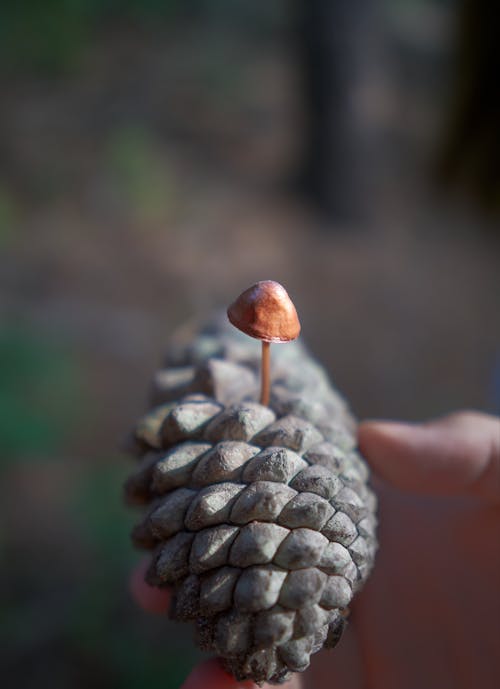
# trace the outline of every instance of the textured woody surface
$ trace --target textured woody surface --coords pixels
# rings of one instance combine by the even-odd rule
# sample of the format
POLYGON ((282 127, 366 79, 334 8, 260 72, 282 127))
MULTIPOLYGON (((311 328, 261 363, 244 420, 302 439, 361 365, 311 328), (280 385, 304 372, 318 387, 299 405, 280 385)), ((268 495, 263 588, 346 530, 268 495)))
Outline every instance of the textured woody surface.
POLYGON ((136 546, 154 551, 148 581, 159 586, 174 586, 172 617, 195 622, 199 646, 222 657, 237 679, 279 683, 308 666, 311 654, 338 642, 353 594, 362 586, 372 567, 376 549, 376 498, 367 484, 369 470, 355 447, 355 423, 342 398, 335 392, 322 368, 296 343, 275 347, 270 408, 258 405, 259 344, 237 332, 222 320, 172 345, 164 368, 154 376, 153 407, 136 425, 130 447, 140 460, 126 484, 126 494, 130 503, 146 505, 145 514, 131 535, 136 546))

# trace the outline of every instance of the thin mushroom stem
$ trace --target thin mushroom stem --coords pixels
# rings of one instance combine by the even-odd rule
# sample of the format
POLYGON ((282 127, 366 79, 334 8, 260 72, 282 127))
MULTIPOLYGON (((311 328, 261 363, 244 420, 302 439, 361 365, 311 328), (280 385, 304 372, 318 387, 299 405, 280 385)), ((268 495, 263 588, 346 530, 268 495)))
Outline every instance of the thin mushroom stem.
POLYGON ((261 392, 260 403, 265 406, 269 406, 270 396, 270 343, 262 340, 262 349, 261 372, 261 392))

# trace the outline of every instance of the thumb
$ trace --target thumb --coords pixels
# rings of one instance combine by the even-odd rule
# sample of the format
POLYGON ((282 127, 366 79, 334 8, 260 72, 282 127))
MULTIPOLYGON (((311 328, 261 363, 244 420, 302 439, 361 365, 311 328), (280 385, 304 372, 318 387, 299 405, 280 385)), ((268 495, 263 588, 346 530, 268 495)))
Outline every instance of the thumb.
POLYGON ((367 421, 359 424, 358 439, 360 449, 375 471, 390 484, 397 488, 419 494, 432 495, 460 495, 477 496, 487 500, 500 501, 500 418, 476 412, 459 412, 424 424, 412 424, 383 421, 367 421))

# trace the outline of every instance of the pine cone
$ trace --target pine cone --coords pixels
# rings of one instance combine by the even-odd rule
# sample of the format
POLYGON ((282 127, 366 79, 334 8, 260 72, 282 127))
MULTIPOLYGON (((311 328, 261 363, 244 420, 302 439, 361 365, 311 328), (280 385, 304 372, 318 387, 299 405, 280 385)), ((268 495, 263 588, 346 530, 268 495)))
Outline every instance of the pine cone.
POLYGON ((344 401, 332 388, 324 371, 309 357, 298 342, 273 348, 273 378, 270 407, 258 405, 259 345, 220 321, 200 332, 188 345, 183 341, 172 346, 165 367, 155 375, 152 410, 136 425, 131 447, 142 459, 125 486, 129 502, 148 505, 146 515, 131 535, 136 546, 153 550, 153 560, 147 577, 149 584, 174 587, 171 618, 195 621, 199 646, 220 656, 237 680, 282 683, 294 672, 306 670, 312 654, 324 647, 334 647, 341 635, 352 596, 368 577, 375 555, 376 498, 367 485, 368 469, 355 447, 355 423, 344 401))

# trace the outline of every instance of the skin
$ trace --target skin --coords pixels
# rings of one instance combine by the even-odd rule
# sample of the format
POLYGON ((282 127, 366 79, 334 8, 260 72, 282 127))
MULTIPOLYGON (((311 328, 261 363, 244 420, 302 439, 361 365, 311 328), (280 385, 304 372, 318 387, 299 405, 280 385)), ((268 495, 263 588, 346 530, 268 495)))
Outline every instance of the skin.
MULTIPOLYGON (((375 473, 374 483, 380 499, 380 549, 372 576, 352 607, 351 625, 335 651, 324 651, 314 656, 309 670, 282 686, 286 689, 422 689, 493 689, 500 686, 500 657, 498 646, 500 629, 500 418, 474 412, 460 412, 425 424, 410 424, 382 421, 368 421, 360 424, 358 438, 360 448, 375 473)), ((218 689, 255 688, 253 682, 239 683, 223 671, 215 659, 195 667, 181 689, 218 689)), ((146 586, 143 576, 147 563, 143 563, 131 577, 131 592, 138 604, 148 612, 164 614, 168 608, 169 593, 146 586)))

